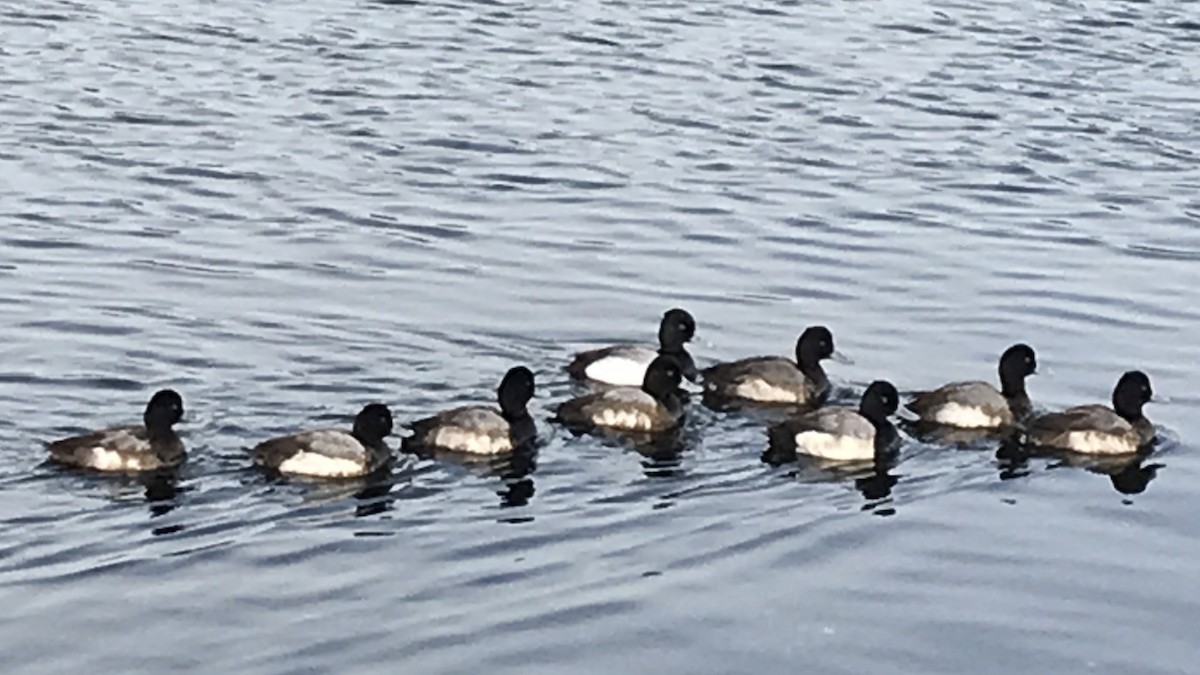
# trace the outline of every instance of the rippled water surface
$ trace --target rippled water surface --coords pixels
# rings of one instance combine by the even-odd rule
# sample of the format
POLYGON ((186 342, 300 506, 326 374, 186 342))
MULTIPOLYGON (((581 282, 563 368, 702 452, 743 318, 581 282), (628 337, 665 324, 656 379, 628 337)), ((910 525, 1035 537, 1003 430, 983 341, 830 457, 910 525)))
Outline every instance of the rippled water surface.
POLYGON ((471 673, 813 672, 832 673, 1195 673, 1200 602, 1200 522, 1196 517, 1200 254, 1200 26, 1186 4, 1163 2, 554 2, 32 2, 0 2, 0 568, 4 672, 471 673), (577 391, 560 372, 573 350, 614 340, 651 340, 661 311, 679 304, 698 317, 698 362, 789 351, 804 325, 826 323, 855 364, 830 367, 842 398, 883 376, 907 391, 961 378, 993 378, 998 351, 1018 339, 1034 344, 1046 371, 1029 382, 1034 401, 1047 408, 1106 399, 1121 370, 1145 368, 1161 400, 1148 409, 1163 438, 1154 456, 1136 465, 1076 466, 1060 459, 1004 460, 986 443, 955 447, 906 439, 900 461, 885 473, 850 474, 761 462, 767 417, 691 409, 680 452, 641 452, 611 441, 572 437, 545 421, 554 404, 577 391), (343 424, 366 400, 385 400, 402 421, 460 402, 487 402, 502 372, 516 362, 536 370, 542 442, 535 457, 480 465, 406 458, 386 480, 337 486, 271 481, 248 468, 247 446, 299 426, 343 424), (175 386, 187 399, 190 460, 176 482, 97 477, 43 465, 42 440, 138 416, 150 390, 175 386))

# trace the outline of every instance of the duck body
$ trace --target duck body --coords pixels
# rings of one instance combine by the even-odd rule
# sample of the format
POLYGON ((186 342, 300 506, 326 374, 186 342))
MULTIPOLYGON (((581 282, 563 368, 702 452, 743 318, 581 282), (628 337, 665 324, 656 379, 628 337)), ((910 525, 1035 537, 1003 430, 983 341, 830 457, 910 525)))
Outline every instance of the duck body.
POLYGON ((824 370, 818 366, 806 373, 799 368, 795 362, 779 357, 752 357, 710 367, 703 372, 705 394, 722 399, 784 404, 814 404, 822 402, 828 397, 830 385, 824 370))
POLYGON ((1028 431, 1028 437, 1031 443, 1038 446, 1062 449, 1082 454, 1119 455, 1136 453, 1143 443, 1143 436, 1135 426, 1115 413, 1112 409, 1102 405, 1082 405, 1055 413, 1049 413, 1034 420, 1028 431))
POLYGON ((1059 449, 1081 454, 1098 455, 1120 455, 1135 454, 1153 442, 1155 435, 1154 425, 1142 414, 1143 405, 1151 400, 1152 391, 1148 377, 1139 371, 1129 371, 1120 378, 1113 392, 1113 407, 1092 404, 1073 407, 1060 412, 1044 414, 1033 419, 1028 426, 1026 442, 1035 446, 1059 449))
POLYGON ((922 421, 948 426, 969 429, 988 429, 1011 426, 1017 418, 1014 408, 1023 408, 1027 411, 1029 406, 1027 396, 1023 406, 1016 406, 991 384, 980 381, 950 383, 932 391, 915 393, 907 406, 909 410, 917 414, 922 421))
POLYGON ((672 358, 659 356, 648 368, 641 388, 620 387, 588 394, 566 401, 557 408, 556 418, 566 426, 579 429, 609 429, 621 431, 655 433, 668 430, 678 425, 683 418, 683 405, 676 393, 682 377, 679 366, 672 358))
POLYGON ((521 365, 508 371, 498 387, 497 396, 500 406, 499 410, 479 405, 457 407, 409 424, 414 436, 405 440, 406 447, 414 449, 444 450, 477 455, 495 455, 509 453, 534 441, 537 433, 536 425, 526 407, 534 392, 534 376, 530 370, 521 365))
POLYGON ((695 382, 699 377, 693 358, 684 348, 668 351, 661 350, 656 351, 647 347, 632 345, 618 345, 579 353, 567 367, 567 371, 573 378, 617 386, 639 387, 644 379, 646 370, 651 362, 660 355, 672 356, 679 362, 684 376, 690 381, 695 382))
POLYGON ((1032 413, 1032 406, 1025 387, 1025 378, 1036 373, 1037 362, 1035 352, 1025 344, 1018 344, 1010 347, 1001 355, 999 363, 1000 389, 988 383, 980 381, 963 381, 950 383, 933 390, 914 393, 906 407, 924 423, 966 429, 993 429, 1010 427, 1024 422, 1032 413))
POLYGON ((896 433, 888 418, 898 408, 899 396, 894 386, 883 380, 872 383, 864 394, 858 409, 838 406, 823 408, 792 417, 768 430, 773 446, 784 448, 794 454, 829 460, 850 462, 874 460, 897 440, 896 433))
POLYGON ((782 357, 764 356, 747 358, 715 365, 703 370, 704 396, 711 406, 720 407, 739 402, 782 404, 817 405, 827 400, 830 389, 829 380, 820 362, 835 355, 832 333, 822 325, 805 329, 796 342, 796 361, 782 357))
POLYGON ((176 466, 182 463, 186 456, 185 446, 175 433, 152 435, 144 425, 129 425, 98 430, 79 436, 58 440, 47 445, 52 460, 61 464, 102 471, 125 472, 153 471, 176 466))
POLYGON ((186 448, 172 427, 183 416, 183 402, 179 394, 171 390, 160 390, 151 398, 144 413, 142 425, 115 426, 51 442, 46 445, 51 460, 63 465, 109 472, 132 472, 153 471, 175 467, 186 459, 186 448))
POLYGON ((258 444, 251 451, 254 463, 261 467, 281 474, 325 478, 347 478, 367 475, 385 466, 391 459, 392 451, 383 439, 393 431, 390 411, 380 404, 370 404, 363 409, 356 418, 353 430, 348 432, 340 429, 313 429, 271 439, 258 444))
POLYGON ((684 310, 676 308, 665 313, 659 325, 659 350, 637 345, 616 345, 577 353, 565 369, 572 378, 617 386, 641 387, 648 367, 659 355, 673 356, 679 364, 683 376, 695 383, 698 379, 698 373, 693 358, 684 346, 694 337, 696 326, 694 318, 684 310))

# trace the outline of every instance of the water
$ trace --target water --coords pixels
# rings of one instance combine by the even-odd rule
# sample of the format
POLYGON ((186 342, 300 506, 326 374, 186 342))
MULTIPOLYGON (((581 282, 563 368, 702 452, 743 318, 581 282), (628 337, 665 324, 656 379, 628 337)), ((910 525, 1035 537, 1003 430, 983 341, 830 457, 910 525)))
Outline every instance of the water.
POLYGON ((1104 3, 617 3, 150 3, 0 2, 0 574, 5 604, 3 672, 475 673, 776 672, 803 666, 820 673, 1194 672, 1200 533, 1192 508, 1199 467, 1195 289, 1200 285, 1197 23, 1185 7, 1155 2, 1104 3), (538 416, 575 391, 559 370, 578 347, 653 336, 660 312, 681 304, 699 319, 698 362, 788 351, 804 325, 826 323, 855 364, 830 368, 843 397, 882 376, 909 390, 963 377, 993 378, 998 351, 1017 339, 1033 343, 1049 372, 1029 382, 1034 401, 1049 408, 1105 399, 1121 370, 1145 368, 1163 401, 1148 408, 1165 441, 1141 468, 1068 466, 1056 460, 1007 463, 985 444, 956 449, 911 441, 888 475, 848 475, 761 463, 765 419, 692 410, 682 453, 645 453, 541 425, 544 442, 534 460, 474 466, 409 458, 383 483, 328 486, 270 482, 247 467, 246 446, 297 426, 345 423, 364 401, 386 400, 401 421, 461 402, 486 402, 506 367, 525 362, 539 375, 538 416), (190 461, 175 484, 67 473, 42 464, 41 440, 133 418, 158 386, 177 386, 188 401, 190 461))

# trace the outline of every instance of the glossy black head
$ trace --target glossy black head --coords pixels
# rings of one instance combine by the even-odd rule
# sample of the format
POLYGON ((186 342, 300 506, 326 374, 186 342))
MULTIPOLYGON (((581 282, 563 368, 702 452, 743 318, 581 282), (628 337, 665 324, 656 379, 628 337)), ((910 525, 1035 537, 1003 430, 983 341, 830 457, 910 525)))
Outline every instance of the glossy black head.
POLYGON ((888 417, 896 413, 899 405, 899 394, 897 390, 890 382, 880 380, 871 383, 862 396, 859 411, 863 416, 877 425, 886 422, 888 417))
POLYGON ((393 419, 389 409, 385 405, 377 403, 367 404, 359 413, 354 420, 353 435, 366 445, 378 445, 393 432, 393 419))
POLYGON ((829 329, 823 326, 813 326, 806 329, 798 338, 796 346, 796 360, 802 370, 817 366, 819 362, 832 357, 835 351, 833 336, 829 329))
POLYGON ((518 366, 512 368, 506 373, 497 390, 497 397, 503 416, 508 420, 524 417, 528 415, 526 406, 534 395, 535 383, 533 372, 523 366, 518 366))
POLYGON ((665 313, 660 324, 659 333, 660 347, 665 351, 676 351, 682 348, 683 344, 692 340, 696 329, 695 321, 691 314, 682 309, 674 308, 665 313))
POLYGON ((145 410, 143 420, 147 429, 153 431, 168 431, 175 424, 181 420, 184 413, 182 397, 175 391, 168 388, 155 393, 149 401, 145 410))
POLYGON ((1152 400, 1153 392, 1149 378, 1143 371, 1128 371, 1122 375, 1114 389, 1112 399, 1114 411, 1123 418, 1131 422, 1142 419, 1143 415, 1142 409, 1144 405, 1152 400))
POLYGON ((681 383, 682 375, 681 369, 677 361, 669 356, 659 356, 648 366, 644 379, 642 389, 660 401, 674 395, 681 383))
POLYGON ((1025 392, 1025 378, 1036 373, 1037 362, 1034 350, 1026 344, 1017 344, 1008 348, 1001 356, 999 363, 999 375, 1002 387, 1002 391, 1006 396, 1017 395, 1025 392))

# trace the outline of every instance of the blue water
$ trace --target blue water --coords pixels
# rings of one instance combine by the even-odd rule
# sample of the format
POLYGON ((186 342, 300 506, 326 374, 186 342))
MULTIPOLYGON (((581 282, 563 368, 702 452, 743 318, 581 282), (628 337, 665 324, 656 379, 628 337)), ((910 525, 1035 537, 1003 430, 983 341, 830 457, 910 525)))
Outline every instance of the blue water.
POLYGON ((1200 27, 1186 5, 1151 2, 1076 3, 508 2, 129 3, 0 2, 0 595, 5 603, 0 668, 6 673, 124 672, 553 673, 671 672, 1182 673, 1196 669, 1194 625, 1200 617, 1200 525, 1195 517, 1200 246, 1200 27), (545 421, 555 404, 578 391, 560 372, 574 350, 615 340, 652 341, 661 312, 678 304, 698 317, 697 362, 788 352, 804 325, 827 324, 854 365, 829 367, 843 399, 880 377, 910 391, 964 378, 992 379, 998 352, 1016 340, 1033 344, 1046 371, 1028 383, 1036 404, 1048 408, 1106 400, 1120 371, 1146 369, 1161 400, 1148 408, 1163 442, 1142 465, 1073 466, 1053 458, 1009 463, 985 443, 958 448, 908 439, 889 473, 854 475, 762 463, 766 418, 691 409, 680 452, 642 453, 616 442, 570 436, 545 421), (474 465, 408 458, 385 481, 328 486, 271 481, 248 468, 246 448, 277 432, 347 422, 365 401, 385 400, 401 422, 464 402, 487 402, 503 371, 519 362, 536 370, 542 442, 536 457, 474 465), (185 395, 190 460, 175 483, 76 474, 43 464, 42 441, 86 428, 136 419, 151 391, 168 385, 185 395))

